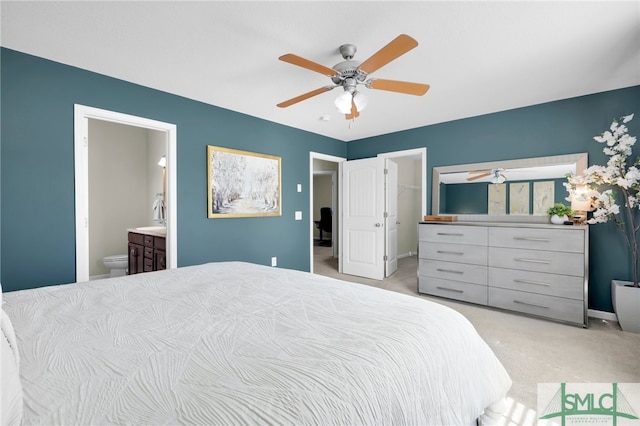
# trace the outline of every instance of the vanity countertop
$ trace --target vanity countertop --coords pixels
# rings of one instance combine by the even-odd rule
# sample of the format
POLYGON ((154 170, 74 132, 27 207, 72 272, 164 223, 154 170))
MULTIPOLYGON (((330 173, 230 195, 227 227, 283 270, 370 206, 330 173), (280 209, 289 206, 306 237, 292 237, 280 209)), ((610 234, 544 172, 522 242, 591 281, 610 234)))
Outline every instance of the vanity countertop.
POLYGON ((135 233, 149 235, 159 237, 166 237, 166 227, 158 226, 147 226, 149 227, 128 228, 127 231, 135 233))

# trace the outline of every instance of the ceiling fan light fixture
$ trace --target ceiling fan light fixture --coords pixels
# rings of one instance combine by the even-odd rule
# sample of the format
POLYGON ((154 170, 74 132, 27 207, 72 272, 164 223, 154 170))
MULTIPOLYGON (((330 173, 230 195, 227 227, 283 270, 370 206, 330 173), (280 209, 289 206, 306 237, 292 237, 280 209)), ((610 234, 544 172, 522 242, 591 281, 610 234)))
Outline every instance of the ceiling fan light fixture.
POLYGON ((339 112, 343 114, 347 114, 351 113, 351 103, 353 98, 351 93, 345 90, 342 94, 337 97, 334 103, 339 112))
POLYGON ((368 104, 369 100, 368 96, 367 96, 363 93, 356 91, 353 97, 353 100, 355 105, 358 112, 362 112, 366 107, 368 104))
POLYGON ((496 173, 491 179, 491 183, 494 184, 499 184, 504 183, 506 179, 505 178, 504 176, 498 173, 496 173))

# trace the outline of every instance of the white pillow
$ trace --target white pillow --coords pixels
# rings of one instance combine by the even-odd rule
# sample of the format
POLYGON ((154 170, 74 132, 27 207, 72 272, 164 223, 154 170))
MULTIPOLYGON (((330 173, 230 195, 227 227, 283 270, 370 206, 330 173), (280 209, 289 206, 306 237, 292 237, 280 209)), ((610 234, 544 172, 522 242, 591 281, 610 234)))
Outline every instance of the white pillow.
POLYGON ((1 413, 0 424, 5 425, 21 425, 23 414, 23 393, 19 373, 19 355, 15 333, 8 315, 1 309, 0 326, 0 358, 1 362, 0 371, 0 384, 1 396, 0 401, 1 413))

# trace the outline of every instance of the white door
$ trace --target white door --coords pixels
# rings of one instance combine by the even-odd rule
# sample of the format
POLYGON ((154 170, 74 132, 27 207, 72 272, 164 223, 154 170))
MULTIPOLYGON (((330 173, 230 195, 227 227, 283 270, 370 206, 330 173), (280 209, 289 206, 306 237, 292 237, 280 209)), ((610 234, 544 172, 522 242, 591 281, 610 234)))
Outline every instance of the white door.
POLYGON ((387 171, 385 183, 385 200, 386 204, 385 208, 386 212, 385 217, 385 276, 389 277, 397 270, 398 264, 397 254, 398 238, 398 166, 393 160, 386 159, 385 167, 387 171))
MULTIPOLYGON (((392 248, 393 258, 397 258, 397 231, 391 236, 387 236, 387 228, 385 224, 385 208, 387 203, 385 193, 385 165, 389 160, 377 157, 341 163, 342 191, 342 231, 339 235, 341 250, 340 272, 373 279, 382 280, 385 275, 385 259, 390 258, 385 251, 388 244, 392 248)), ((397 214, 397 165, 393 163, 393 199, 390 203, 393 208, 393 229, 396 230, 397 214)), ((391 262, 390 268, 397 268, 397 260, 391 262)))

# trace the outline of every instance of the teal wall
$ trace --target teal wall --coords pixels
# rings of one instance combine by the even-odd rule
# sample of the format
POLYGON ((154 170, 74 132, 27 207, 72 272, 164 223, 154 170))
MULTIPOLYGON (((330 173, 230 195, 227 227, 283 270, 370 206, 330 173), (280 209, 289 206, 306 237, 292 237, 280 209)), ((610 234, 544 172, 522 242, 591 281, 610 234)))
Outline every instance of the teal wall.
MULTIPOLYGON (((308 220, 294 221, 294 210, 303 211, 303 218, 309 218, 309 151, 346 157, 346 143, 126 82, 7 49, 1 49, 1 206, 1 262, 0 277, 4 291, 75 282, 75 236, 73 111, 75 103, 177 124, 178 265, 183 266, 211 261, 242 260, 268 265, 272 256, 278 256, 278 266, 309 271, 309 235, 308 220), (207 219, 206 148, 208 144, 274 155, 282 157, 282 217, 207 219), (303 192, 296 192, 296 183, 302 183, 303 192)), ((114 192, 103 196, 117 196, 117 187, 114 192)))
MULTIPOLYGON (((346 143, 115 79, 6 49, 1 49, 1 156, 0 279, 5 291, 71 282, 75 281, 75 243, 73 133, 73 107, 76 103, 176 124, 178 131, 177 155, 178 209, 178 265, 182 266, 217 260, 243 260, 268 265, 272 256, 278 256, 278 266, 309 271, 309 234, 306 221, 293 221, 294 211, 301 210, 304 218, 309 218, 308 167, 310 151, 354 159, 371 157, 384 152, 426 147, 429 180, 434 166, 589 152, 589 164, 603 164, 607 159, 592 137, 607 129, 612 119, 631 112, 640 113, 640 86, 443 123, 346 143), (206 145, 215 145, 282 156, 283 215, 279 217, 224 219, 208 219, 206 204, 206 145), (303 183, 303 193, 296 193, 296 183, 303 183)), ((629 257, 620 234, 611 223, 591 226, 590 308, 612 312, 609 283, 612 278, 629 279, 631 275, 629 257)), ((640 134, 640 114, 629 125, 631 135, 640 134)), ((428 186, 428 211, 431 203, 431 190, 428 186)))
MULTIPOLYGON (((574 98, 433 125, 356 141, 348 143, 348 159, 354 159, 371 157, 383 152, 427 147, 427 176, 431 179, 433 167, 460 164, 588 152, 590 164, 606 164, 607 158, 602 151, 602 145, 594 141, 593 137, 607 130, 613 119, 635 112, 636 118, 628 124, 630 135, 640 136, 640 86, 574 98)), ((589 308, 612 312, 610 283, 611 279, 630 280, 632 274, 630 257, 622 236, 612 223, 590 226, 590 263, 589 308)), ((431 185, 427 186, 428 212, 431 208, 431 185)), ((640 155, 640 146, 635 145, 634 156, 640 155)))

